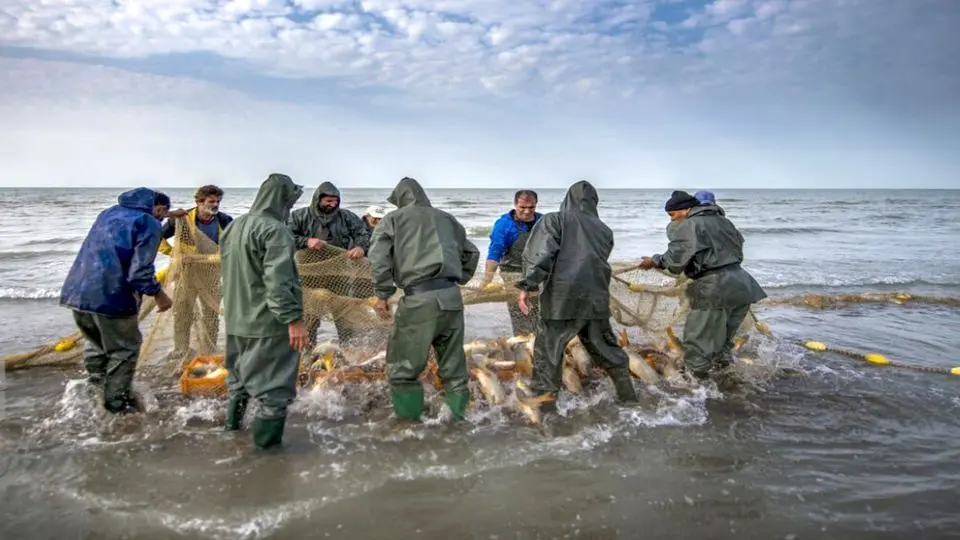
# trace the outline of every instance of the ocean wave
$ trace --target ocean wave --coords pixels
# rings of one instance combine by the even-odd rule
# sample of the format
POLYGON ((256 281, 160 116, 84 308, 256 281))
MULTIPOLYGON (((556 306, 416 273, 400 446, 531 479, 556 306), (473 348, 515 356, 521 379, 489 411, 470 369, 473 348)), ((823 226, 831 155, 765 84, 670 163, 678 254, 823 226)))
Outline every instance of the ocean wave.
POLYGON ((31 251, 12 251, 0 252, 0 261, 15 261, 19 262, 40 259, 48 259, 60 256, 71 256, 76 255, 76 251, 66 250, 33 250, 31 251))
POLYGON ((909 276, 868 277, 864 278, 844 278, 832 276, 824 276, 820 277, 808 278, 799 281, 786 279, 778 280, 758 280, 763 288, 769 290, 784 290, 813 288, 827 290, 836 290, 857 287, 874 287, 887 288, 896 287, 900 288, 909 287, 960 287, 960 283, 955 278, 951 280, 938 280, 929 278, 921 279, 909 276))
POLYGON ((752 227, 749 226, 740 228, 741 233, 746 236, 751 235, 797 235, 808 234, 831 233, 839 233, 844 232, 840 229, 821 227, 752 227))
POLYGON ((42 245, 58 245, 76 243, 80 243, 84 240, 84 236, 74 236, 70 237, 60 237, 48 238, 34 239, 23 242, 16 245, 18 247, 22 247, 42 245))
POLYGON ((476 226, 468 228, 468 236, 479 238, 488 238, 492 230, 492 226, 476 226))
POLYGON ((13 287, 0 287, 0 299, 27 300, 35 300, 59 298, 60 293, 60 289, 49 288, 13 287))

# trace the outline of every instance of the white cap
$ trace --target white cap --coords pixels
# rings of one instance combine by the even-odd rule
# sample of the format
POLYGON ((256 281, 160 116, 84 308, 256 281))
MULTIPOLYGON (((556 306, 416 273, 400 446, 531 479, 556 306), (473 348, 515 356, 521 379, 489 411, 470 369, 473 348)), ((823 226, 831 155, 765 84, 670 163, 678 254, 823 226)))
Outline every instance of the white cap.
POLYGON ((382 219, 390 210, 381 205, 372 205, 365 210, 364 215, 367 215, 373 218, 382 219))

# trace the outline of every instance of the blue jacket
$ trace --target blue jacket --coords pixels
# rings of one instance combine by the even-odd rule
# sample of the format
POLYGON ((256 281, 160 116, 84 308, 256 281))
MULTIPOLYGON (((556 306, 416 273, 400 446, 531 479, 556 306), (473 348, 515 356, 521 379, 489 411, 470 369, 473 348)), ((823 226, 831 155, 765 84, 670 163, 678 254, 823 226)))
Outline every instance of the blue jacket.
POLYGON ((156 279, 154 261, 161 238, 161 224, 152 214, 156 192, 146 188, 138 188, 121 194, 118 198, 118 204, 101 212, 92 226, 79 251, 61 289, 60 305, 83 311, 110 316, 135 316, 139 311, 141 295, 155 296, 162 288, 156 279))
MULTIPOLYGON (((511 211, 502 215, 495 223, 491 232, 487 256, 487 260, 500 261, 520 235, 520 231, 513 216, 514 212, 512 209, 511 211)), ((535 213, 535 222, 539 220, 543 215, 539 213, 535 213)), ((532 229, 532 223, 529 227, 532 229)))

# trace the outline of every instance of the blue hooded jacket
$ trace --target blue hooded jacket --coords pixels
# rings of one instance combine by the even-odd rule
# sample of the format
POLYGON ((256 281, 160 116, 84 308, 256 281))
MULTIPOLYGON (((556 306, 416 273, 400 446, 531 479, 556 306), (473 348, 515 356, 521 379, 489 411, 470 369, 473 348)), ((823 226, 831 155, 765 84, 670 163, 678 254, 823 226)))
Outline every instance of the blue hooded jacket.
POLYGON ((156 192, 146 188, 138 188, 121 194, 118 198, 118 204, 101 212, 92 226, 79 251, 61 289, 60 305, 83 311, 110 316, 129 316, 138 314, 142 295, 154 296, 162 289, 155 276, 154 262, 161 239, 161 224, 152 214, 156 192))

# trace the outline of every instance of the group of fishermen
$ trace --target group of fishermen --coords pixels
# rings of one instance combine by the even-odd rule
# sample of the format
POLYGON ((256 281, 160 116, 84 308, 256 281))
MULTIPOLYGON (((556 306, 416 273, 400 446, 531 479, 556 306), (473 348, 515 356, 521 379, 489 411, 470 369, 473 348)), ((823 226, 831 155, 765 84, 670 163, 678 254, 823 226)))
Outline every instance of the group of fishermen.
MULTIPOLYGON (((153 296, 161 313, 173 305, 154 275, 154 260, 163 238, 173 237, 171 222, 161 226, 160 218, 186 218, 192 230, 200 230, 219 247, 226 336, 226 362, 229 396, 225 429, 238 431, 251 397, 260 403, 251 427, 255 447, 265 449, 281 445, 289 405, 294 401, 300 354, 311 345, 315 329, 305 321, 302 283, 296 263, 297 250, 320 250, 328 243, 344 249, 348 258, 367 258, 371 268, 376 314, 384 320, 393 320, 386 358, 394 414, 403 421, 418 421, 424 412, 424 390, 420 378, 433 347, 445 400, 455 421, 463 418, 470 398, 464 346, 464 306, 459 286, 473 279, 481 254, 455 216, 434 207, 418 181, 403 177, 387 199, 394 209, 371 207, 362 218, 341 207, 340 191, 328 181, 318 187, 309 206, 291 212, 304 190, 285 174, 271 174, 261 185, 249 212, 234 219, 218 211, 223 192, 211 185, 197 191, 196 209, 171 211, 168 196, 143 187, 121 194, 117 204, 98 215, 64 283, 60 304, 73 309, 75 321, 85 339, 84 359, 90 382, 102 388, 106 410, 116 413, 134 412, 137 407, 130 386, 142 338, 136 320, 142 296, 153 296), (402 290, 394 313, 388 301, 402 290)), ((499 218, 492 230, 483 275, 484 285, 491 283, 498 269, 517 290, 517 298, 507 306, 515 334, 536 333, 531 388, 549 412, 560 389, 565 346, 577 335, 596 365, 612 379, 619 403, 637 402, 626 355, 611 327, 609 301, 613 232, 598 216, 598 191, 587 181, 578 181, 569 188, 557 212, 537 213, 538 194, 528 189, 516 192, 513 209, 499 218), (537 302, 530 302, 531 292, 539 292, 537 302)), ((641 268, 660 268, 693 280, 687 291, 691 306, 683 336, 686 371, 699 380, 729 363, 735 333, 752 304, 767 296, 741 265, 744 239, 709 192, 674 192, 666 203, 668 246, 664 253, 642 258, 641 268)))

